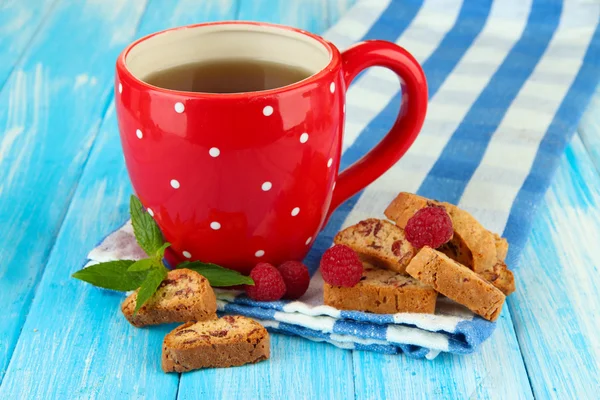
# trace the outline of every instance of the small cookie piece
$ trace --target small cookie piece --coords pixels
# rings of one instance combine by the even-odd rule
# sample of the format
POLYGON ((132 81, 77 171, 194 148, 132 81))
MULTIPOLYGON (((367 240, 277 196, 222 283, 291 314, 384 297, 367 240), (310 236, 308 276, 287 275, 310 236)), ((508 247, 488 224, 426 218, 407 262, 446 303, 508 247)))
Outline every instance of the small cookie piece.
POLYGON ((413 277, 451 299, 465 306, 475 313, 491 321, 495 321, 500 314, 506 296, 498 289, 468 268, 451 259, 444 254, 428 247, 423 247, 409 264, 406 271, 413 277))
POLYGON ((393 224, 387 221, 371 218, 360 222, 341 231, 334 237, 334 244, 342 244, 351 248, 358 254, 362 260, 390 270, 404 274, 407 265, 415 253, 413 246, 409 243, 404 234, 404 230, 393 224))
POLYGON ((156 293, 134 315, 138 289, 126 298, 121 307, 123 314, 131 324, 137 327, 177 322, 198 321, 216 319, 216 297, 207 279, 195 271, 187 269, 177 269, 168 272, 167 278, 161 283, 156 293))
POLYGON ((490 232, 494 237, 497 255, 497 259, 500 261, 504 262, 508 253, 509 245, 506 239, 495 233, 490 232))
POLYGON ((486 271, 480 274, 479 275, 486 280, 491 283, 500 290, 507 296, 511 294, 516 290, 515 285, 514 277, 513 273, 509 270, 504 262, 500 261, 494 266, 493 271, 486 271))
POLYGON ((492 270, 497 261, 496 240, 493 234, 483 227, 472 215, 452 204, 428 199, 411 193, 401 192, 390 204, 385 211, 385 215, 396 223, 399 227, 404 228, 409 219, 419 210, 428 206, 440 206, 445 208, 452 220, 455 234, 451 240, 440 248, 442 252, 478 273, 492 270))
POLYGON ((392 314, 404 312, 419 313, 434 313, 436 304, 437 292, 428 286, 424 285, 415 279, 389 270, 376 268, 365 261, 362 280, 353 287, 332 286, 326 283, 324 285, 324 303, 329 306, 344 310, 353 310, 364 311, 381 314, 392 314))
POLYGON ((209 368, 239 366, 264 360, 270 358, 270 347, 269 334, 261 324, 249 318, 242 316, 225 316, 219 319, 194 323, 190 322, 180 326, 165 336, 163 344, 162 359, 162 369, 166 372, 184 372, 196 369, 209 368))

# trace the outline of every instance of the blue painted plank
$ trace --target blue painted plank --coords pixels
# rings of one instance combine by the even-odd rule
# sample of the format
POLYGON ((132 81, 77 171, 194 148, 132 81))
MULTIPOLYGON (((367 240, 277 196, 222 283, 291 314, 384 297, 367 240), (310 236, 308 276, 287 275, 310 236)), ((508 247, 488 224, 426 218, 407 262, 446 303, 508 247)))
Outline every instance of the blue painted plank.
MULTIPOLYGON (((153 4, 145 11, 142 23, 140 27, 138 36, 143 36, 157 31, 174 27, 199 23, 223 20, 234 20, 237 13, 238 7, 238 0, 179 0, 176 2, 169 2, 159 7, 153 4)), ((157 0, 161 2, 164 0, 157 0)))
POLYGON ((45 264, 92 143, 111 93, 115 58, 122 47, 131 40, 144 6, 144 2, 112 1, 76 3, 64 1, 59 3, 30 46, 0 93, 0 126, 4 130, 0 139, 0 242, 0 303, 4 307, 0 317, 0 380, 4 372, 30 304, 33 292, 45 264))
POLYGON ((597 250, 600 239, 600 177, 578 136, 575 136, 562 159, 557 173, 534 222, 532 231, 515 275, 520 288, 508 301, 524 359, 528 368, 530 379, 536 398, 579 399, 598 399, 600 391, 600 336, 598 332, 598 319, 600 315, 600 255, 597 250))
POLYGON ((379 398, 398 399, 402 398, 411 399, 533 399, 521 358, 520 351, 514 336, 514 331, 508 310, 505 309, 499 319, 497 328, 491 338, 483 344, 477 353, 461 356, 443 354, 431 361, 410 358, 403 356, 392 356, 366 352, 354 352, 356 398, 374 399, 379 398))
MULTIPOLYGON (((79 269, 89 250, 96 245, 103 235, 118 227, 127 217, 130 188, 124 165, 114 110, 111 104, 107 113, 48 262, 0 389, 0 398, 161 398, 175 398, 179 377, 175 374, 164 374, 160 369, 161 341, 172 326, 144 329, 133 328, 122 318, 119 308, 123 295, 97 289, 69 277, 79 269)), ((126 0, 118 4, 106 4, 107 8, 88 10, 79 3, 59 10, 56 20, 63 23, 80 20, 101 36, 95 52, 103 55, 107 37, 120 38, 127 42, 132 41, 144 4, 131 8, 126 0), (107 33, 97 26, 108 17, 115 24, 107 33), (132 27, 127 38, 118 27, 132 27), (93 10, 96 17, 82 18, 93 10)), ((222 1, 205 2, 200 6, 190 1, 180 3, 176 6, 169 2, 151 1, 139 30, 144 33, 159 30, 171 25, 180 25, 207 20, 231 18, 236 7, 234 0, 224 9, 222 1)), ((102 81, 104 92, 113 93, 112 75, 116 53, 102 58, 89 56, 107 67, 107 78, 102 81)), ((22 197, 25 209, 39 199, 36 193, 53 193, 56 189, 49 185, 30 192, 31 198, 22 197)), ((99 121, 103 110, 85 104, 79 117, 93 113, 99 121)), ((10 288, 4 277, 0 283, 0 296, 10 288)), ((19 253, 24 259, 31 258, 23 243, 19 253)), ((62 146, 67 150, 82 144, 75 140, 62 146)), ((52 162, 66 162, 71 159, 58 154, 52 162)), ((15 277, 20 276, 19 264, 12 264, 15 277)), ((69 114, 58 112, 61 121, 69 121, 69 114)), ((35 238, 38 231, 28 233, 28 238, 35 238)), ((74 162, 67 168, 82 168, 74 162)), ((45 264, 39 257, 35 267, 45 264)), ((60 127, 56 120, 49 128, 60 127)), ((65 35, 53 34, 49 38, 57 38, 65 35)), ((64 175, 65 167, 56 172, 64 175)), ((19 292, 11 288, 12 294, 16 296, 19 292)), ((88 66, 85 73, 92 77, 88 66)), ((126 43, 118 43, 119 50, 126 43)), ((20 221, 28 221, 22 215, 20 221)))
POLYGON ((43 22, 44 18, 48 15, 55 0, 7 0, 0 4, 0 89, 2 88, 6 80, 33 37, 43 22))
MULTIPOLYGON (((174 385, 173 375, 166 378, 157 371, 158 344, 167 328, 137 330, 124 324, 116 308, 122 297, 72 283, 68 276, 101 234, 115 228, 127 213, 126 199, 129 188, 122 162, 113 114, 111 109, 64 225, 42 281, 5 382, 13 383, 0 386, 0 399, 14 395, 67 395, 65 380, 71 387, 71 397, 130 397, 146 395, 159 384, 164 388, 159 392, 167 397, 174 385), (107 220, 99 221, 94 217, 110 203, 107 220), (90 320, 89 326, 77 326, 82 319, 90 320), (102 336, 89 336, 89 332, 102 332, 102 336), (55 365, 69 365, 63 371, 55 365), (44 364, 34 366, 40 358, 44 364)), ((518 282, 526 285, 509 302, 536 397, 555 397, 594 398, 598 388, 598 337, 593 323, 598 314, 598 302, 588 301, 597 298, 598 276, 597 270, 598 260, 594 255, 594 245, 597 240, 597 194, 598 180, 581 145, 574 142, 565 158, 570 171, 561 178, 565 166, 561 165, 556 183, 546 197, 546 202, 553 205, 546 216, 544 207, 534 229, 531 241, 517 274, 518 282), (573 293, 565 302, 555 302, 555 294, 566 292, 573 293), (586 222, 571 229, 573 219, 586 222), (566 326, 566 327, 557 337, 556 326, 566 326), (582 244, 581 237, 591 238, 582 244), (560 279, 561 285, 550 286, 560 279), (547 255, 545 249, 556 249, 547 255), (556 263, 560 268, 548 269, 556 263)), ((511 367, 496 358, 507 352, 513 354, 517 351, 508 319, 509 313, 505 311, 499 329, 478 354, 465 357, 443 356, 432 362, 367 353, 355 352, 357 398, 396 397, 450 398, 455 397, 507 397, 505 373, 511 374, 511 367)), ((314 344, 298 339, 274 336, 272 362, 237 369, 204 371, 186 375, 181 385, 180 396, 210 394, 214 397, 240 397, 237 393, 264 393, 263 396, 295 397, 281 391, 281 384, 264 384, 264 380, 304 382, 307 376, 315 376, 315 368, 289 366, 286 361, 290 358, 297 364, 317 365, 317 384, 304 391, 293 392, 298 397, 306 397, 330 381, 343 381, 347 386, 336 387, 324 396, 341 398, 352 395, 345 369, 340 376, 337 362, 328 368, 332 356, 351 353, 323 345, 324 351, 311 349, 314 344), (189 389, 200 388, 198 380, 209 380, 206 392, 195 392, 189 389), (244 385, 245 392, 236 392, 230 387, 244 385)), ((144 18, 168 21, 169 12, 162 10, 155 12, 150 9, 144 18)), ((12 143, 3 139, 0 149, 12 149, 12 143)), ((13 287, 1 287, 6 276, 0 268, 0 290, 13 287)), ((2 228, 9 228, 0 212, 2 228)), ((4 339, 4 326, 0 324, 0 338, 4 339)), ((29 231, 29 238, 36 238, 35 231, 29 231)), ((14 224, 28 219, 11 219, 14 224)), ((38 193, 53 193, 47 188, 38 193)))
POLYGON ((262 363, 236 368, 204 370, 183 374, 181 378, 178 396, 178 400, 191 400, 200 398, 217 399, 348 399, 354 398, 352 362, 352 353, 347 350, 342 350, 327 344, 313 342, 300 338, 271 334, 271 359, 262 363))
MULTIPOLYGON (((336 23, 339 19, 343 17, 347 10, 351 8, 355 3, 356 5, 357 0, 325 0, 327 7, 327 13, 326 17, 327 23, 327 27, 329 27, 336 23)), ((323 33, 323 31, 319 31, 318 33, 323 33)))
POLYGON ((319 34, 322 33, 329 27, 330 23, 327 17, 329 7, 327 1, 319 0, 288 0, 284 1, 262 0, 257 1, 249 0, 240 0, 238 20, 253 20, 288 25, 319 34))

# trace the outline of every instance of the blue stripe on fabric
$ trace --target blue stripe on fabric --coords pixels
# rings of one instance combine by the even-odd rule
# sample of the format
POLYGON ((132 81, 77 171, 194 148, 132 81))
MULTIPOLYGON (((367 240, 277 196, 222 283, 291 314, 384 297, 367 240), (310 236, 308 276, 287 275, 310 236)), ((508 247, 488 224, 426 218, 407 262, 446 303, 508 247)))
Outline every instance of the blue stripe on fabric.
POLYGON ((333 332, 337 334, 347 335, 364 339, 369 339, 386 340, 387 329, 387 325, 382 325, 366 323, 362 323, 349 320, 343 320, 341 319, 336 321, 333 327, 333 332))
POLYGON ((234 303, 227 303, 224 308, 224 312, 232 314, 239 314, 254 318, 265 320, 274 320, 275 313, 278 311, 266 308, 258 307, 248 307, 243 305, 239 305, 234 303))
POLYGON ((291 302, 290 300, 268 301, 270 302, 257 301, 252 299, 245 295, 240 295, 235 298, 235 303, 243 305, 253 307, 259 307, 272 309, 276 311, 283 311, 283 309, 287 304, 291 302))
POLYGON ((549 3, 544 0, 534 0, 525 30, 520 38, 502 63, 454 133, 420 187, 417 193, 423 196, 457 204, 471 178, 479 165, 492 137, 510 106, 542 57, 559 24, 563 2, 549 3))
POLYGON ((400 346, 399 346, 405 354, 409 357, 418 359, 425 358, 425 357, 430 351, 430 349, 418 346, 412 345, 402 345, 400 346))
POLYGON ((540 144, 529 175, 528 175, 513 204, 510 213, 504 235, 511 244, 508 257, 508 265, 515 265, 531 228, 535 211, 547 189, 560 161, 560 156, 576 129, 577 124, 590 101, 600 78, 600 25, 598 25, 584 57, 582 65, 543 138, 540 144))
MULTIPOLYGON (((369 40, 374 39, 385 40, 395 42, 402 34, 410 24, 421 8, 423 4, 423 0, 398 1, 392 0, 381 16, 371 27, 361 40, 369 40)), ((331 216, 329 223, 320 233, 314 243, 309 253, 304 260, 309 269, 311 276, 315 273, 318 268, 320 259, 323 252, 330 246, 334 234, 339 230, 347 215, 357 202, 351 198, 341 205, 338 208, 331 216)), ((342 156, 340 170, 344 169, 360 157, 354 157, 350 159, 348 154, 352 147, 357 147, 354 143, 342 156)), ((370 130, 367 128, 361 133, 361 137, 370 130)), ((372 143, 378 143, 378 139, 372 143)), ((390 121, 391 124, 395 116, 390 121)))
MULTIPOLYGON (((455 24, 444 37, 437 48, 422 66, 428 81, 429 93, 430 97, 435 94, 443 82, 448 76, 482 30, 491 10, 491 0, 484 1, 464 1, 455 24)), ((360 159, 368 149, 374 147, 383 137, 396 117, 401 99, 400 91, 388 104, 382 112, 362 131, 357 139, 345 152, 342 156, 340 169, 344 169, 360 159)), ((313 247, 305 260, 310 269, 316 270, 321 255, 330 245, 333 237, 341 228, 348 215, 355 206, 363 191, 361 191, 342 204, 332 215, 328 224, 318 237, 313 247)), ((379 34, 375 28, 373 34, 379 34)))
POLYGON ((394 346, 378 345, 366 345, 358 343, 354 343, 354 350, 365 351, 373 351, 381 353, 386 354, 394 355, 399 353, 400 352, 398 347, 394 346))
POLYGON ((365 312, 359 311, 349 311, 341 310, 340 313, 340 319, 346 319, 358 321, 362 321, 379 324, 393 324, 394 322, 393 314, 376 314, 368 313, 369 319, 367 320, 364 319, 365 312))

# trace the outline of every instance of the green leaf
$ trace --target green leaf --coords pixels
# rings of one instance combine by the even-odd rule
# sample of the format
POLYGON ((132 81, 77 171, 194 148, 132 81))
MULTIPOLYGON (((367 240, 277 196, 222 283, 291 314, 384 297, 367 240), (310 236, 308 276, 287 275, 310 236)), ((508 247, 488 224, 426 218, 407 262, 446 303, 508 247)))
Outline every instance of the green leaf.
POLYGON ((167 248, 172 245, 170 244, 172 243, 166 242, 156 251, 156 257, 159 261, 163 259, 166 248, 167 248))
POLYGON ((128 268, 129 273, 130 272, 134 272, 145 271, 151 268, 154 264, 154 260, 149 258, 145 258, 147 259, 142 259, 135 262, 128 268))
POLYGON ((216 287, 234 286, 243 284, 250 285, 254 285, 254 281, 250 277, 243 275, 236 271, 232 270, 210 263, 205 263, 198 261, 184 261, 177 266, 177 269, 185 268, 196 271, 208 279, 211 286, 216 287))
POLYGON ((134 314, 154 295, 162 281, 167 277, 167 270, 163 267, 151 269, 146 278, 141 285, 137 295, 136 308, 135 306, 134 314))
POLYGON ((138 198, 132 195, 130 199, 130 212, 135 236, 138 243, 148 256, 153 256, 161 247, 165 243, 161 232, 158 226, 154 220, 146 211, 138 198))
POLYGON ((118 260, 96 264, 75 272, 72 277, 89 283, 95 286, 120 291, 126 291, 138 289, 147 276, 147 272, 129 272, 128 268, 136 262, 129 260, 118 260))

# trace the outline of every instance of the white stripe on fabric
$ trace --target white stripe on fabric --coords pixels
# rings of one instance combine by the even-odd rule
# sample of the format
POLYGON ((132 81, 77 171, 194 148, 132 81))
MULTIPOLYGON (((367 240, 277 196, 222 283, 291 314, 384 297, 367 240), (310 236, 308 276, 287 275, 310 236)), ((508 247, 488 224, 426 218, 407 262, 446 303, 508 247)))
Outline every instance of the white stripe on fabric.
MULTIPOLYGON (((465 189, 460 205, 467 210, 472 211, 484 204, 491 210, 509 210, 522 185, 529 173, 540 143, 583 61, 584 56, 594 33, 600 12, 600 5, 583 8, 588 11, 582 15, 582 7, 572 2, 565 2, 558 28, 542 58, 510 107, 492 138, 480 164, 465 189), (569 64, 569 82, 558 85, 543 81, 538 74, 547 71, 556 63, 561 63, 561 56, 553 49, 565 41, 570 36, 571 51, 578 54, 577 62, 569 64), (489 168, 501 166, 511 175, 512 185, 496 185, 489 181, 489 168), (544 108, 534 112, 525 110, 528 100, 535 96, 545 97, 544 108), (580 35, 575 41, 567 27, 575 23, 588 25, 577 30, 580 35)), ((484 226, 493 231, 503 232, 510 213, 506 212, 500 218, 486 219, 476 215, 484 226)))
MULTIPOLYGON (((531 0, 504 0, 494 2, 488 18, 483 29, 449 76, 430 100, 426 119, 420 134, 406 155, 388 171, 366 189, 354 209, 362 209, 368 202, 370 207, 375 207, 383 211, 400 190, 415 193, 442 152, 445 146, 468 112, 525 29, 531 7, 531 0), (490 53, 485 45, 480 45, 491 36, 495 36, 506 25, 506 18, 512 18, 511 31, 505 33, 505 37, 512 39, 503 42, 504 47, 490 53), (468 72, 463 71, 465 65, 467 70, 471 69, 470 64, 481 58, 483 53, 489 58, 485 64, 481 64, 478 78, 470 80, 468 72), (463 94, 453 103, 449 103, 445 100, 441 102, 437 98, 444 98, 447 91, 455 92, 462 89, 463 94)), ((343 226, 349 226, 359 221, 353 209, 343 226)))
MULTIPOLYGON (((372 68, 356 80, 347 93, 347 110, 346 117, 347 123, 343 143, 343 150, 347 149, 356 139, 360 133, 379 113, 399 91, 398 77, 388 69, 378 68, 372 68), (368 103, 370 97, 364 93, 376 91, 369 89, 374 86, 381 88, 376 92, 379 99, 386 99, 384 107, 374 107, 368 103), (369 118, 363 118, 359 121, 353 121, 353 115, 359 107, 368 111, 368 113, 360 112, 363 117, 366 113, 369 118), (373 81, 383 79, 392 83, 383 89, 373 81)), ((438 27, 426 40, 420 41, 418 45, 411 45, 407 39, 406 44, 414 48, 407 48, 421 64, 438 46, 440 42, 456 21, 462 4, 461 0, 426 0, 416 15, 396 43, 403 46, 405 38, 413 36, 412 29, 420 30, 424 26, 430 25, 433 20, 438 27)))
POLYGON ((430 351, 426 356, 425 355, 426 359, 431 360, 435 359, 440 353, 440 351, 436 350, 430 350, 430 351))
MULTIPOLYGON (((356 336, 344 335, 331 333, 329 338, 333 341, 341 343, 352 343, 366 345, 371 345, 375 344, 380 345, 390 345, 390 343, 384 340, 372 339, 363 339, 356 336)), ((401 343, 404 344, 406 343, 401 343)))
POLYGON ((381 15, 387 8, 391 0, 369 0, 359 2, 348 11, 344 15, 338 22, 323 35, 328 40, 329 40, 342 50, 360 40, 379 19, 381 15))
POLYGON ((273 317, 274 319, 278 321, 301 326, 324 332, 332 332, 337 319, 325 316, 312 316, 296 313, 276 312, 273 317))
POLYGON ((449 343, 447 336, 437 333, 425 331, 403 326, 394 326, 390 325, 387 329, 386 338, 388 341, 396 343, 405 343, 442 351, 448 351, 449 343))

